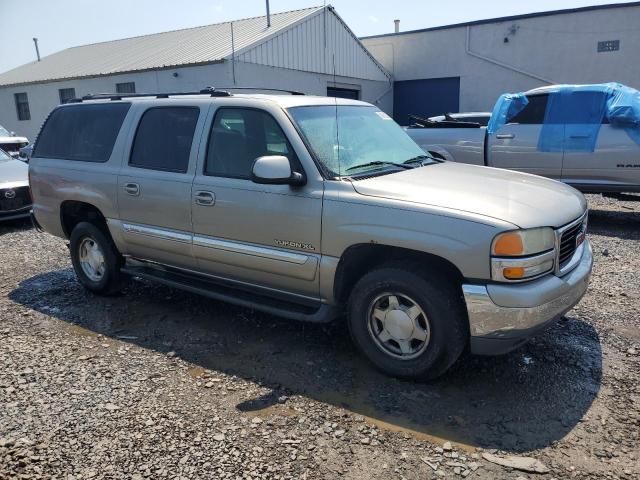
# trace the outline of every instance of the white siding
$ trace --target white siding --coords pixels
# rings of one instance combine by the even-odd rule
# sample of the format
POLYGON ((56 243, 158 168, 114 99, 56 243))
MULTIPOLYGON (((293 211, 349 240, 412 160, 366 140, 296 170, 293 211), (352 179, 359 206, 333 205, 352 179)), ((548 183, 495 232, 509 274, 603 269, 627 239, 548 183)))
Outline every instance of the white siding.
MULTIPOLYGON (((115 83, 128 82, 135 82, 136 92, 164 92, 197 91, 208 86, 228 86, 233 85, 232 67, 230 62, 218 64, 90 78, 11 87, 0 87, 0 124, 10 130, 34 140, 44 120, 51 110, 59 104, 58 88, 74 88, 78 97, 91 93, 102 92, 115 92, 115 83), (24 92, 28 94, 31 116, 31 121, 18 121, 13 97, 16 92, 24 92)), ((326 95, 326 88, 334 82, 333 75, 306 72, 241 62, 235 65, 237 86, 255 86, 258 82, 260 87, 300 90, 307 94, 326 95)), ((392 109, 392 97, 389 82, 375 81, 337 76, 335 80, 338 85, 356 88, 360 90, 362 100, 376 104, 383 110, 390 114, 392 109)))
POLYGON ((640 63, 637 56, 640 43, 640 5, 516 19, 469 26, 469 52, 466 44, 467 26, 367 38, 361 41, 385 67, 392 72, 396 81, 451 77, 460 77, 460 111, 490 110, 501 93, 522 91, 546 84, 545 79, 551 82, 576 84, 585 83, 620 82, 640 89, 640 63), (597 53, 597 42, 607 40, 620 40, 620 51, 597 53))
POLYGON ((287 30, 256 46, 243 51, 239 51, 236 57, 239 61, 273 66, 288 69, 329 74, 334 74, 334 56, 335 58, 335 74, 339 76, 383 81, 387 81, 389 77, 386 73, 332 9, 324 9, 306 18, 287 30))

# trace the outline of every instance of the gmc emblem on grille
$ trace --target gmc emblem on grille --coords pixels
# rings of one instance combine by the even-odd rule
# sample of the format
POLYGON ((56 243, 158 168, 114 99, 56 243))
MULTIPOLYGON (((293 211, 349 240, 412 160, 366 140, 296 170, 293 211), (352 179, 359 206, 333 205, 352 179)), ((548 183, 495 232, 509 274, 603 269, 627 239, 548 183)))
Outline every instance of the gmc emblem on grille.
POLYGON ((578 247, 584 242, 586 235, 584 225, 581 230, 576 236, 576 248, 578 247))
POLYGON ((13 199, 16 197, 16 193, 15 190, 11 189, 9 189, 4 192, 4 194, 5 198, 9 199, 13 199))

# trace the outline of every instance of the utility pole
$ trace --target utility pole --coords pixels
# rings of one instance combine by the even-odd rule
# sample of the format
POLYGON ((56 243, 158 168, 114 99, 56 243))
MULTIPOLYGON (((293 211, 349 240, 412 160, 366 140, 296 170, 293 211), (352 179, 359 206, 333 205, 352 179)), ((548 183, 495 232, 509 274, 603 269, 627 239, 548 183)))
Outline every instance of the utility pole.
POLYGON ((34 37, 33 40, 35 47, 37 57, 37 61, 40 62, 41 59, 40 56, 38 44, 38 39, 34 37))

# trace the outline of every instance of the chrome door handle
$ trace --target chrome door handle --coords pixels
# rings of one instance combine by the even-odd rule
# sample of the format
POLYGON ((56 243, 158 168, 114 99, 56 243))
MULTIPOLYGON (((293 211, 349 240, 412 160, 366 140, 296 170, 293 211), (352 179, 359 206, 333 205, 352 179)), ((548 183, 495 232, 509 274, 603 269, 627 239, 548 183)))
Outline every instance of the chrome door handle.
POLYGON ((215 195, 213 192, 205 191, 196 191, 194 195, 195 203, 202 206, 213 206, 215 203, 215 195))
POLYGON ((125 192, 133 196, 139 196, 140 192, 140 188, 139 184, 135 183, 125 183, 124 188, 125 192))
POLYGON ((516 136, 513 134, 496 134, 496 139, 512 139, 516 136))

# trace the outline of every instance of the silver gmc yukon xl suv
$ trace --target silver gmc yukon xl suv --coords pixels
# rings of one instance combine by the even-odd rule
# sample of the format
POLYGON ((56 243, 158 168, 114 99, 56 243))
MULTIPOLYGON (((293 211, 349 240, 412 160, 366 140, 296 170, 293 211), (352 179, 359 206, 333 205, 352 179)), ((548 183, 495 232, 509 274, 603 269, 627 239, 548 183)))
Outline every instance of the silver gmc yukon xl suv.
POLYGON ((374 365, 393 376, 431 379, 445 372, 469 345, 472 354, 500 354, 511 350, 574 306, 586 291, 592 265, 592 250, 586 237, 587 207, 583 194, 561 183, 529 174, 442 161, 426 156, 398 125, 375 106, 357 101, 298 95, 232 94, 210 88, 199 94, 176 94, 91 97, 55 108, 46 121, 36 143, 30 166, 34 221, 39 229, 69 240, 72 263, 80 283, 93 292, 110 295, 120 289, 125 276, 137 276, 291 319, 322 322, 345 317, 355 344, 374 365))

